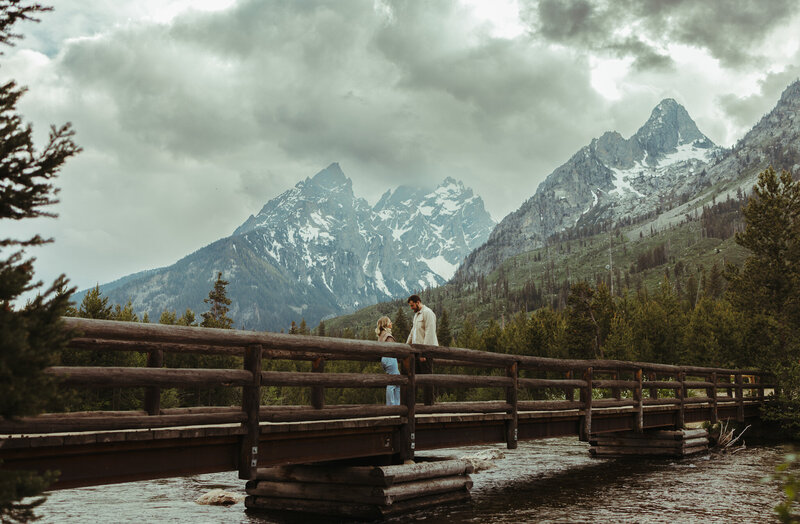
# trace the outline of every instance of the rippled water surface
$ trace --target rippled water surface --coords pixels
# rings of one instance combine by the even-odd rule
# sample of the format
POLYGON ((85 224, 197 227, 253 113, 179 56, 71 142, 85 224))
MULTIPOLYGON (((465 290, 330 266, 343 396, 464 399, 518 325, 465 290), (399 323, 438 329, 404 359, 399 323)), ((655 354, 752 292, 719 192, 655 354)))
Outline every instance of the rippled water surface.
MULTIPOLYGON (((590 522, 594 523, 629 522, 775 522, 772 509, 780 500, 780 489, 775 483, 762 481, 782 460, 786 450, 779 446, 752 446, 733 455, 713 454, 678 460, 660 459, 597 459, 589 457, 587 444, 579 442, 573 437, 521 442, 519 449, 510 451, 499 445, 424 452, 419 455, 460 456, 491 448, 504 452, 494 468, 472 475, 474 485, 470 502, 421 511, 386 521, 393 523, 420 520, 430 523, 453 523, 590 522)), ((242 503, 227 507, 197 505, 193 500, 212 489, 219 488, 244 495, 244 483, 233 472, 87 488, 53 492, 39 511, 44 523, 118 522, 267 523, 322 523, 345 522, 339 519, 314 518, 262 513, 246 513, 242 503)))

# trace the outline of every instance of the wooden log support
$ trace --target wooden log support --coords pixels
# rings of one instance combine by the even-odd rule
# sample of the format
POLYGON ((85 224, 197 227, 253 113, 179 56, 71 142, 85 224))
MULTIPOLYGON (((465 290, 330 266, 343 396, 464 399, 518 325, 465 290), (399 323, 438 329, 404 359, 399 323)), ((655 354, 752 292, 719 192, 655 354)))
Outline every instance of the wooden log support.
MULTIPOLYGON (((144 409, 150 415, 160 415, 160 404, 161 388, 157 386, 151 386, 145 390, 144 409)), ((153 349, 148 353, 147 368, 161 368, 163 365, 163 351, 160 349, 153 349)))
POLYGON ((711 402, 712 411, 711 412, 711 424, 715 424, 719 421, 718 413, 717 390, 717 372, 712 372, 709 378, 713 385, 713 386, 707 389, 707 395, 712 399, 711 402))
POLYGON ((415 373, 417 354, 413 353, 403 359, 402 363, 407 385, 401 387, 401 404, 407 408, 406 422, 400 426, 399 431, 395 434, 399 440, 395 445, 400 463, 414 459, 415 447, 415 418, 416 414, 415 410, 416 406, 416 373, 415 373))
POLYGON ((247 482, 246 489, 248 496, 245 501, 246 508, 256 509, 287 510, 308 513, 325 514, 330 517, 382 518, 449 502, 468 500, 472 482, 469 476, 473 469, 469 462, 460 460, 436 461, 390 466, 348 466, 302 465, 257 469, 255 480, 247 482))
POLYGON ((396 484, 439 477, 462 476, 473 472, 473 467, 470 462, 463 460, 446 460, 442 461, 422 462, 411 465, 372 466, 327 466, 301 465, 258 468, 256 472, 256 478, 260 480, 304 482, 343 483, 390 487, 396 484))
POLYGON ((243 387, 242 396, 242 410, 248 418, 244 424, 246 432, 241 438, 239 460, 239 479, 253 479, 258 461, 258 451, 260 432, 260 421, 259 417, 262 356, 262 347, 258 345, 251 345, 246 348, 243 367, 252 374, 251 384, 243 387))
POLYGON ((597 435, 593 435, 590 440, 590 453, 595 456, 627 456, 631 455, 646 456, 669 456, 680 457, 696 453, 708 451, 709 440, 707 431, 703 429, 695 430, 662 431, 628 432, 622 432, 597 435))
POLYGON ((681 429, 685 427, 685 409, 686 389, 684 385, 685 375, 685 371, 679 371, 677 376, 680 386, 676 390, 676 397, 679 401, 679 407, 676 416, 676 422, 675 420, 676 427, 681 429))
POLYGON ((517 449, 518 439, 518 388, 517 384, 518 376, 518 365, 516 362, 506 367, 506 376, 513 380, 513 385, 506 387, 506 402, 511 406, 508 412, 510 416, 505 422, 507 449, 517 449))
POLYGON ((649 399, 657 399, 659 395, 658 394, 658 388, 652 385, 651 382, 654 382, 656 379, 656 373, 651 371, 648 375, 649 399))
POLYGON ((735 392, 737 409, 737 413, 736 418, 737 422, 744 422, 744 409, 743 384, 743 380, 742 373, 735 373, 735 392))
MULTIPOLYGON (((312 386, 311 391, 311 405, 316 409, 322 409, 324 405, 325 387, 321 385, 312 386)), ((312 362, 312 373, 323 373, 325 368, 325 357, 317 357, 312 362)))
POLYGON ((592 375, 592 367, 587 367, 584 372, 583 378, 586 384, 581 390, 581 398, 583 413, 582 419, 580 441, 588 441, 591 435, 592 421, 592 386, 593 382, 592 375))
POLYGON ((642 369, 636 370, 634 375, 637 385, 633 391, 633 398, 636 403, 635 407, 635 421, 634 428, 637 433, 642 433, 644 425, 643 404, 642 384, 643 382, 643 373, 642 369))
POLYGON ((765 400, 765 396, 764 377, 763 375, 757 375, 756 378, 758 386, 758 400, 762 402, 765 400))

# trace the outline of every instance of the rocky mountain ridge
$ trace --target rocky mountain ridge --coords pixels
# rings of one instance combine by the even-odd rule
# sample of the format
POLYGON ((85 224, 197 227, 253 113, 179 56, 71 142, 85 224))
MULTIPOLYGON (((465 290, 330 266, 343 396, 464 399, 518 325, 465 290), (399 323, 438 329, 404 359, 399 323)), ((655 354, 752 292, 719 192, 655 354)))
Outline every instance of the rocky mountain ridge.
POLYGON ((549 236, 572 227, 645 215, 657 209, 666 197, 673 198, 696 191, 708 183, 704 178, 706 168, 724 152, 699 130, 683 106, 672 99, 664 99, 653 109, 648 120, 634 135, 626 139, 616 132, 607 132, 579 150, 565 163, 552 172, 539 186, 534 195, 517 210, 504 218, 493 231, 487 243, 472 252, 457 272, 457 278, 465 278, 489 272, 510 256, 541 247, 549 236))
POLYGON ((251 216, 229 236, 203 248, 168 267, 133 275, 99 287, 113 302, 124 303, 131 299, 135 312, 146 312, 155 320, 164 309, 181 312, 188 307, 199 313, 205 310, 203 302, 219 270, 229 282, 228 295, 232 299, 231 314, 237 328, 277 330, 303 318, 312 326, 324 318, 442 284, 450 278, 465 255, 486 240, 495 224, 484 208, 483 201, 460 182, 448 177, 433 191, 406 186, 387 191, 374 207, 354 195, 352 183, 336 162, 312 177, 307 178, 265 204, 257 214, 251 216))

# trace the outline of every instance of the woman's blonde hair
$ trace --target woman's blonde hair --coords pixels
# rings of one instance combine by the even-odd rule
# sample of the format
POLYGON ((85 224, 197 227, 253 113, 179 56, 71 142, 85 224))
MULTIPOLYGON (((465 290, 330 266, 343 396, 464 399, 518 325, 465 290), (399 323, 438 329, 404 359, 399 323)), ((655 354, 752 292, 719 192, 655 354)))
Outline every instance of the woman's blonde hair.
POLYGON ((383 316, 379 318, 377 322, 377 326, 375 331, 376 335, 380 336, 381 332, 386 329, 387 329, 387 326, 391 323, 391 319, 387 316, 383 316))

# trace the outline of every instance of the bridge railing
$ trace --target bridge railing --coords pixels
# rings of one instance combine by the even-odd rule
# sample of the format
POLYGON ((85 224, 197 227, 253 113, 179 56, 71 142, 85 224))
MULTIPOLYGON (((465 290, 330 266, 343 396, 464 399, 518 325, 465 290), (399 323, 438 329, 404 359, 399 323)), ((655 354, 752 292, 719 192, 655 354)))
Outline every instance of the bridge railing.
POLYGON ((710 406, 712 422, 717 420, 720 406, 736 405, 738 419, 744 419, 744 400, 763 401, 771 385, 767 374, 758 371, 670 365, 608 360, 571 360, 486 352, 467 349, 244 331, 66 318, 65 327, 74 333, 70 348, 102 351, 134 351, 148 354, 147 367, 53 367, 47 371, 68 386, 97 388, 145 387, 144 410, 133 411, 53 413, 16 420, 0 420, 0 434, 13 435, 224 425, 236 425, 242 438, 241 473, 246 476, 257 454, 260 424, 371 417, 398 417, 400 456, 413 457, 416 415, 450 413, 504 413, 508 447, 516 447, 519 412, 578 410, 581 414, 582 438, 587 439, 592 431, 592 413, 604 408, 629 408, 635 417, 635 429, 642 431, 644 406, 675 405, 677 426, 683 426, 685 407, 699 402, 710 406), (224 386, 242 389, 241 405, 174 408, 161 408, 161 388, 190 388, 224 386), (394 406, 371 404, 325 405, 325 388, 383 388, 389 385, 402 386, 402 405, 394 406), (241 358, 241 369, 196 369, 164 368, 164 353, 225 355, 241 358), (326 372, 326 362, 341 360, 378 362, 382 356, 397 357, 403 374, 326 372), (302 406, 262 406, 261 391, 268 386, 311 388, 310 404, 302 406), (467 402, 437 402, 437 389, 490 388, 499 398, 467 402), (261 364, 264 359, 310 361, 309 372, 264 371, 261 364), (423 402, 417 405, 418 389, 423 402))

